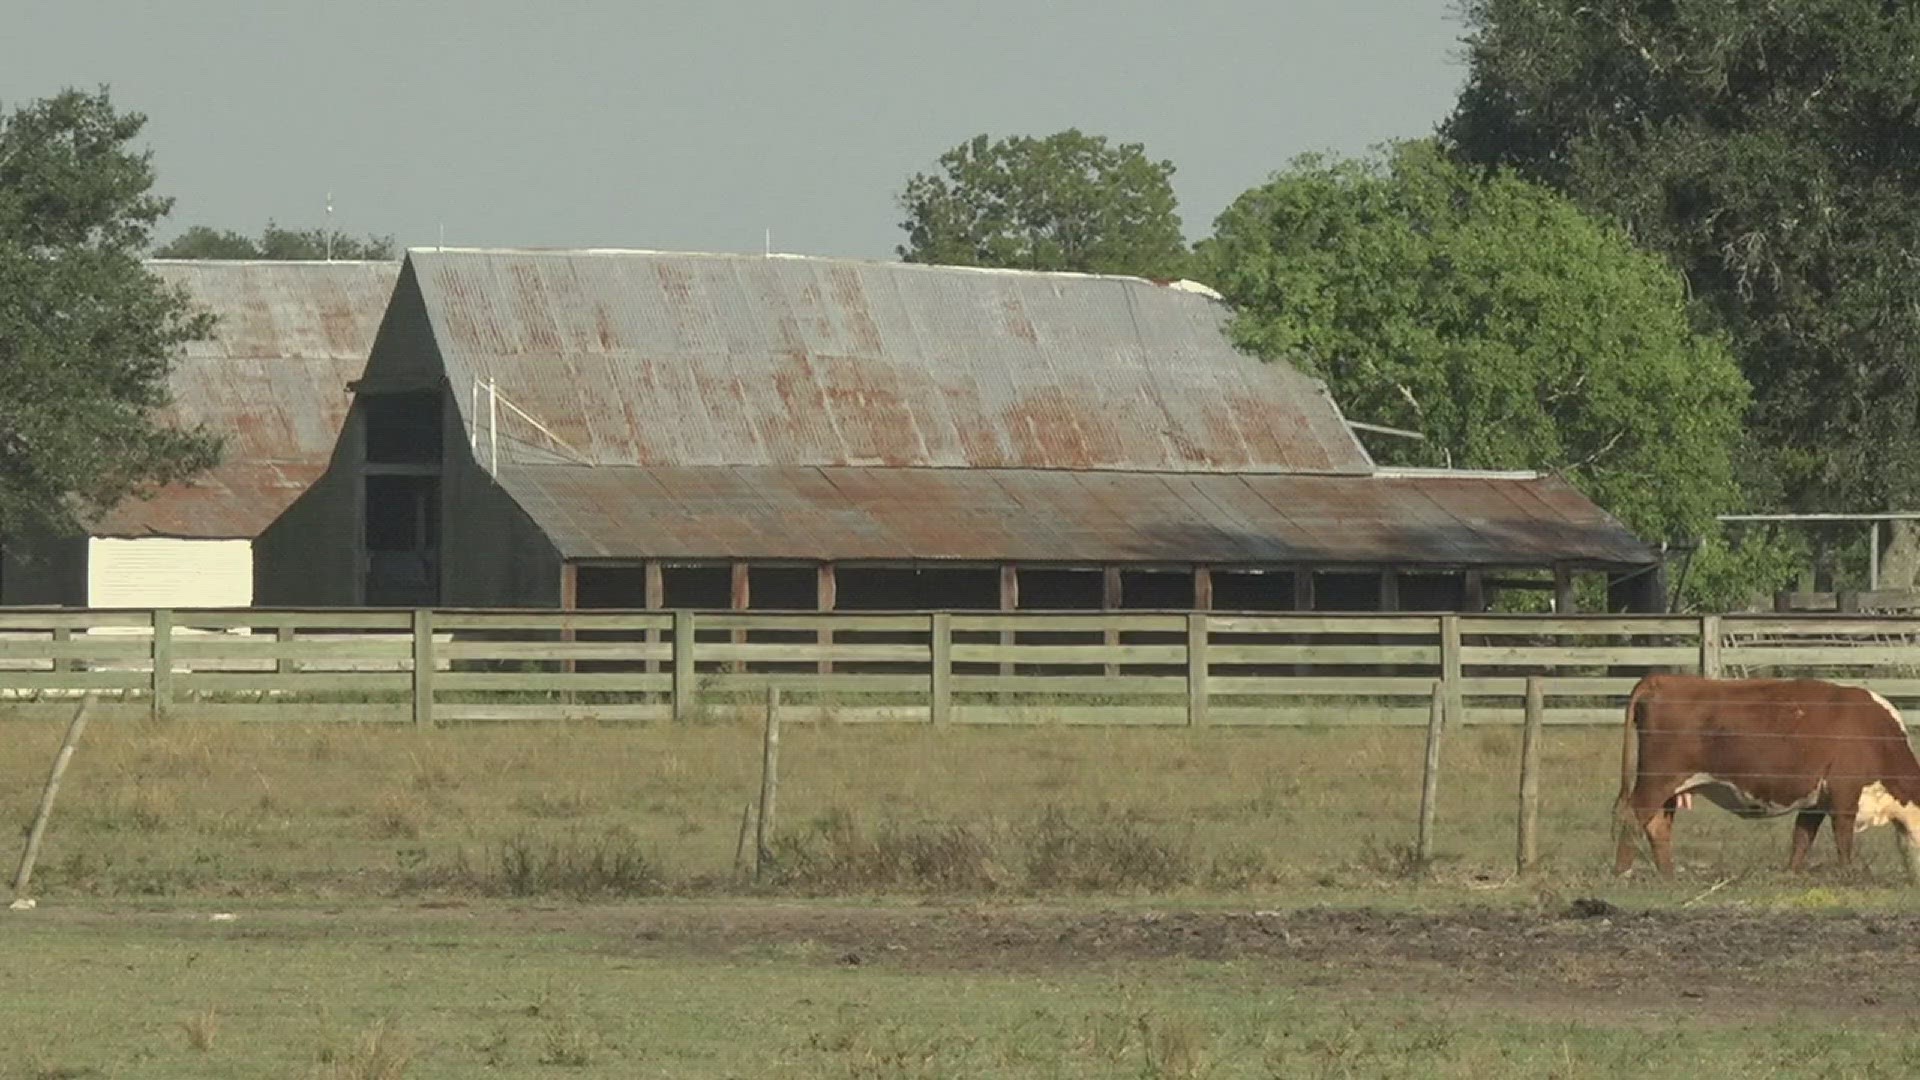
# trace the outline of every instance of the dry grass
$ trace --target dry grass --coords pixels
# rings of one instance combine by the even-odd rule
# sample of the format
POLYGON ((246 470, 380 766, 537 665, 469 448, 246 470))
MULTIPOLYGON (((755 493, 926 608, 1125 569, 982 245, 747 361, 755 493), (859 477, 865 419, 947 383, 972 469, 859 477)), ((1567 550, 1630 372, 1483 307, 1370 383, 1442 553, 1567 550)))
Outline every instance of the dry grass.
POLYGON ((401 1080, 407 1073, 412 1061, 412 1052, 388 1020, 381 1020, 368 1028, 345 1054, 324 1053, 320 1075, 325 1080, 401 1080))
MULTIPOLYGON (((760 727, 752 718, 696 725, 526 724, 419 730, 407 726, 137 723, 94 727, 69 772, 34 881, 43 894, 384 896, 418 894, 606 897, 740 889, 732 869, 742 807, 759 789, 760 727)), ((1446 741, 1433 863, 1412 864, 1424 732, 1412 729, 1235 730, 793 725, 782 740, 778 885, 804 892, 1225 892, 1282 889, 1347 891, 1393 888, 1413 877, 1466 887, 1511 877, 1516 817, 1518 731, 1464 728, 1446 741)), ((1544 742, 1540 881, 1564 889, 1605 880, 1611 860, 1610 809, 1617 781, 1618 731, 1608 729, 1549 729, 1544 742)), ((1683 815, 1676 847, 1683 864, 1707 879, 1769 870, 1785 860, 1786 825, 1746 823, 1709 808, 1683 815)), ((63 729, 57 722, 7 721, 0 712, 0 820, 26 821, 63 729)), ((1871 879, 1898 874, 1890 842, 1863 837, 1871 879)))
POLYGON ((210 1052, 213 1048, 220 1030, 220 1018, 214 1007, 210 1005, 203 1011, 180 1023, 190 1049, 203 1053, 210 1052))

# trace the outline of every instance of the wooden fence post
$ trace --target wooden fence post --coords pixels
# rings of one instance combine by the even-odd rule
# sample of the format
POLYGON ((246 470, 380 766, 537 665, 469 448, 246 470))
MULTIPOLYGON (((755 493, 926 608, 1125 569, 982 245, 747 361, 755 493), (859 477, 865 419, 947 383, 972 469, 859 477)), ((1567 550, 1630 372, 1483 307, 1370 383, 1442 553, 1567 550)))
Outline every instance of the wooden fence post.
POLYGON ((695 652, 695 622, 693 612, 685 610, 675 610, 673 615, 672 670, 672 717, 675 722, 688 721, 693 715, 696 695, 694 658, 695 652))
POLYGON ((1446 686, 1438 681, 1433 685, 1427 736, 1416 853, 1417 860, 1424 867, 1431 862, 1433 851, 1433 830, 1440 758, 1441 740, 1446 714, 1446 686))
POLYGON ((771 842, 775 815, 778 775, 779 721, 780 689, 776 686, 768 686, 766 698, 766 721, 763 748, 763 771, 758 819, 756 827, 756 849, 755 876, 757 881, 772 861, 771 842))
MULTIPOLYGON (((59 626, 52 629, 52 641, 62 644, 70 643, 72 639, 72 631, 70 627, 64 626, 59 626)), ((59 656, 52 661, 52 670, 56 672, 71 672, 75 666, 70 656, 59 656)))
POLYGON ((1544 694, 1541 679, 1536 675, 1529 675, 1526 680, 1525 709, 1520 768, 1517 851, 1517 870, 1524 873, 1537 862, 1540 739, 1544 715, 1544 694))
POLYGON ((1209 686, 1208 681, 1208 637, 1209 633, 1208 614, 1201 612, 1192 612, 1187 615, 1187 720, 1189 726, 1198 727, 1208 725, 1209 686))
MULTIPOLYGON (((275 625, 275 642, 282 647, 296 640, 296 628, 292 623, 283 622, 275 625)), ((286 650, 281 648, 282 655, 277 658, 275 668, 277 674, 289 674, 297 671, 297 662, 285 655, 286 650)))
POLYGON ((153 720, 163 720, 172 706, 172 620, 172 611, 165 609, 155 609, 152 614, 152 623, 150 701, 150 715, 153 720))
POLYGON ((1699 666, 1701 676, 1709 678, 1720 678, 1723 670, 1721 657, 1722 643, 1721 617, 1716 614, 1701 615, 1700 626, 1699 666))
POLYGON ((62 746, 57 754, 29 831, 27 843, 13 883, 13 890, 17 900, 25 895, 31 875, 63 774, 72 758, 94 702, 94 695, 89 693, 83 699, 67 730, 62 746))
POLYGON ((951 614, 944 612, 934 612, 930 618, 930 665, 929 700, 930 722, 937 727, 947 726, 951 718, 951 614))
POLYGON ((417 609, 413 612, 412 629, 413 638, 412 687, 413 720, 418 727, 433 727, 435 665, 434 649, 433 612, 426 609, 417 609))
POLYGON ((1442 679, 1446 689, 1445 706, 1447 712, 1446 723, 1463 727, 1467 721, 1464 694, 1460 621, 1458 615, 1442 615, 1440 622, 1442 679))

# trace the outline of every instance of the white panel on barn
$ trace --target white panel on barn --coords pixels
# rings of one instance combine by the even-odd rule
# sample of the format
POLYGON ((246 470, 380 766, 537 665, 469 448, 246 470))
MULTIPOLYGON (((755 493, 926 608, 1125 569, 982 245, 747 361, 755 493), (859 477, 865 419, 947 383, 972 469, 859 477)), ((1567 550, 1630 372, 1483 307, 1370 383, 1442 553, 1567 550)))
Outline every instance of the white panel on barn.
POLYGON ((94 607, 173 608, 247 607, 253 602, 253 571, 250 539, 184 539, 153 537, 126 539, 90 538, 87 569, 88 605, 94 607))

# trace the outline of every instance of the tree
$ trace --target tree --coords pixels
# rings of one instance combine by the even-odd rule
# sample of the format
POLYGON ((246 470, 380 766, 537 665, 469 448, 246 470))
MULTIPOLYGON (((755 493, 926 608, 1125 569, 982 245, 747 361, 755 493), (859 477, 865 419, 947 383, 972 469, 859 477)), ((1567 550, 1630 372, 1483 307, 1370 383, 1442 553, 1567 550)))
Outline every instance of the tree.
POLYGON ((901 223, 910 240, 897 251, 908 262, 1143 275, 1160 278, 1181 277, 1188 257, 1170 179, 1175 170, 1171 161, 1150 161, 1140 143, 1109 146, 1106 138, 1070 129, 1044 138, 1014 137, 990 142, 986 135, 977 136, 940 156, 941 173, 913 175, 898 200, 908 217, 901 223))
POLYGON ((70 531, 127 497, 198 473, 216 462, 220 441, 203 430, 182 430, 159 423, 155 413, 169 404, 167 374, 180 345, 207 336, 212 320, 193 311, 185 294, 168 288, 143 267, 140 255, 156 222, 169 210, 172 200, 151 194, 154 177, 149 154, 130 149, 146 118, 116 111, 105 88, 94 94, 70 90, 0 116, 0 538, 41 530, 70 531))
MULTIPOLYGON (((1505 165, 1557 187, 1585 206, 1615 217, 1642 243, 1669 257, 1689 281, 1701 324, 1725 329, 1755 393, 1742 479, 1760 504, 1802 511, 1909 509, 1920 503, 1920 305, 1914 304, 1915 261, 1920 255, 1920 89, 1911 58, 1920 52, 1920 7, 1877 0, 1806 0, 1777 4, 1658 0, 1471 0, 1465 5, 1471 78, 1443 136, 1463 161, 1505 165)), ((1886 568, 1905 584, 1920 561, 1920 533, 1898 528, 1886 568)))
POLYGON ((1641 535, 1655 541, 1698 537, 1733 499, 1732 455, 1747 390, 1723 342, 1691 330, 1681 279, 1656 256, 1637 250, 1624 234, 1539 185, 1453 164, 1430 142, 1400 144, 1376 161, 1304 159, 1229 205, 1202 251, 1212 283, 1236 308, 1231 328, 1239 344, 1266 358, 1287 358, 1322 377, 1350 417, 1417 430, 1427 441, 1384 440, 1375 452, 1384 463, 1483 468, 1535 468, 1559 473, 1641 535))
POLYGON ((332 246, 328 246, 329 230, 322 228, 291 230, 282 228, 270 220, 258 240, 237 232, 196 225, 155 251, 156 258, 215 260, 389 260, 394 257, 393 237, 368 236, 363 241, 336 230, 331 232, 332 246))

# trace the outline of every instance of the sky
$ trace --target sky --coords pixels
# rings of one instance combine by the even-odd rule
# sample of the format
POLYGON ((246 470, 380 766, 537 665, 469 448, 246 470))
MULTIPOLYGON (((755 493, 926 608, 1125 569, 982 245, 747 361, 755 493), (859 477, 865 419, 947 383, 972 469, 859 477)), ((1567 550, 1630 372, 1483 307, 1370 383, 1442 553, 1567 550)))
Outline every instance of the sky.
POLYGON ((942 151, 974 135, 1043 135, 1074 126, 1171 161, 1186 234, 1201 238, 1227 203, 1305 151, 1361 154, 1384 140, 1428 135, 1449 110, 1464 78, 1454 0, 957 0, 867 0, 691 3, 464 0, 169 0, 9 0, 0 22, 0 106, 9 109, 68 87, 109 87, 117 107, 144 113, 160 192, 177 198, 160 240, 198 224, 257 234, 270 218, 289 228, 321 225, 331 192, 334 226, 353 234, 391 235, 400 246, 616 247, 740 253, 777 252, 890 259, 904 238, 896 196, 911 174, 933 170, 942 151))

